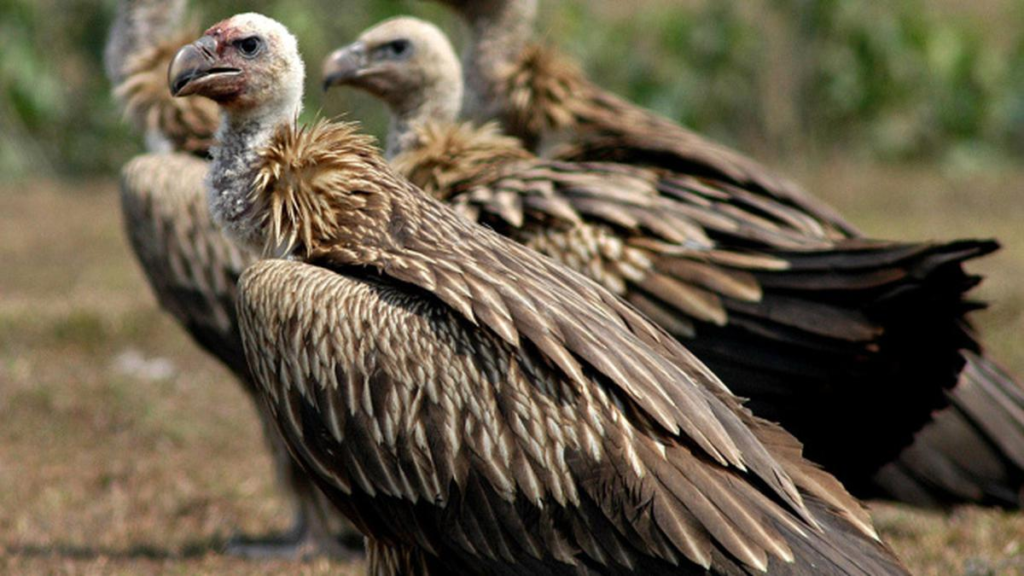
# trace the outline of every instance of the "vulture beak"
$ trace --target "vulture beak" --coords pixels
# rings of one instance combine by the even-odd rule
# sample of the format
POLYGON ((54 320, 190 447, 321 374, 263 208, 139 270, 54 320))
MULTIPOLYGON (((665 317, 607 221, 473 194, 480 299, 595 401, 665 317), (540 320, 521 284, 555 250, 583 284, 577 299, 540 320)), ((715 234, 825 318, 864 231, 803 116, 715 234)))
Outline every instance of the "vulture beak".
POLYGON ((324 61, 322 77, 324 92, 333 86, 346 84, 361 76, 368 62, 366 45, 362 42, 356 42, 332 52, 324 61))
POLYGON ((242 73, 240 69, 221 65, 217 52, 217 41, 209 36, 204 36, 198 40, 181 48, 175 56, 168 70, 168 83, 172 96, 181 97, 197 94, 209 97, 215 100, 237 92, 240 87, 242 73))

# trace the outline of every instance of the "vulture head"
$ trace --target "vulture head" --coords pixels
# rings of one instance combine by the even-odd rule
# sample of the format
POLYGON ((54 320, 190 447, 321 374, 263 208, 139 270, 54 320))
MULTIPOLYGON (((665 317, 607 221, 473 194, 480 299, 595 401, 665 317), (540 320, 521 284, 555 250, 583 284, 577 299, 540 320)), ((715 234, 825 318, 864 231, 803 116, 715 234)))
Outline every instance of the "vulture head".
POLYGON ((297 41, 282 24, 259 14, 248 13, 234 16, 210 27, 201 38, 179 50, 169 68, 168 81, 173 96, 200 95, 217 101, 224 119, 218 131, 219 146, 215 147, 207 182, 208 199, 212 218, 241 245, 262 249, 265 233, 262 222, 253 214, 251 192, 260 161, 260 152, 282 129, 294 126, 302 104, 304 68, 297 41))
POLYGON ((267 17, 253 13, 234 16, 210 27, 200 39, 182 48, 171 63, 168 74, 168 82, 173 96, 201 95, 216 101, 230 115, 245 115, 259 111, 260 115, 277 113, 295 116, 301 103, 304 71, 296 40, 283 25, 267 17))
POLYGON ((445 99, 451 117, 433 119, 454 121, 462 96, 461 67, 454 49, 443 32, 432 24, 412 17, 397 17, 383 22, 362 33, 356 41, 335 51, 323 63, 323 82, 325 90, 333 86, 346 85, 364 90, 385 102, 396 115, 410 113, 424 104, 430 105, 445 99))

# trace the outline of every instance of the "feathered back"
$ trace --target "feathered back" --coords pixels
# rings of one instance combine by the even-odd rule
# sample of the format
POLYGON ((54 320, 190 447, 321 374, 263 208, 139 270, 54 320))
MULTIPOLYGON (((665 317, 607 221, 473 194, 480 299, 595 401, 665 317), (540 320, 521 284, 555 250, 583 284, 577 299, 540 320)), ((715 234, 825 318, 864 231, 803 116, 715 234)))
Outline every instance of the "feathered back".
POLYGON ((508 73, 500 99, 501 121, 507 132, 522 139, 528 148, 559 159, 574 161, 602 161, 658 167, 685 175, 709 178, 724 185, 736 185, 757 196, 765 195, 790 207, 799 209, 815 219, 823 233, 833 240, 856 234, 856 230, 832 208, 810 195, 795 183, 765 168, 753 160, 687 129, 675 122, 617 96, 592 83, 575 64, 547 46, 533 45, 524 49, 508 73))
POLYGON ((191 155, 174 153, 170 154, 149 154, 136 157, 123 168, 121 179, 121 199, 126 231, 132 247, 160 304, 183 326, 201 346, 212 353, 248 385, 248 375, 237 325, 236 311, 237 279, 244 269, 256 260, 255 256, 232 243, 213 222, 209 213, 203 184, 207 174, 208 163, 191 155))
POLYGON ((578 120, 572 108, 573 95, 585 82, 582 72, 574 62, 561 56, 557 51, 540 44, 533 44, 524 49, 513 72, 507 80, 508 101, 505 123, 509 132, 520 137, 531 148, 537 144, 543 135, 565 129, 575 124, 578 120))
MULTIPOLYGON (((693 548, 689 534, 721 543, 746 564, 764 569, 768 554, 786 561, 794 553, 765 526, 797 531, 799 538, 847 538, 874 543, 876 537, 866 513, 833 478, 800 457, 801 445, 776 426, 753 417, 714 375, 668 334, 591 281, 518 244, 456 216, 450 209, 396 175, 364 136, 359 136, 352 125, 318 123, 309 128, 281 130, 264 153, 250 217, 259 218, 277 246, 292 246, 300 259, 337 273, 321 276, 364 286, 389 286, 413 299, 391 310, 423 320, 432 309, 454 322, 422 333, 402 334, 389 310, 360 308, 362 300, 341 298, 316 316, 329 324, 314 326, 276 316, 288 307, 327 300, 306 293, 322 281, 252 279, 242 305, 249 357, 294 444, 302 433, 301 396, 321 392, 342 403, 354 398, 347 389, 311 386, 311 375, 349 372, 360 382, 369 375, 354 358, 339 356, 340 348, 325 349, 303 334, 330 334, 331 347, 346 328, 386 332, 384 349, 409 339, 434 351, 430 342, 450 336, 468 345, 459 356, 478 359, 469 340, 493 343, 513 356, 524 371, 517 385, 527 392, 573 399, 582 408, 559 413, 580 437, 581 476, 542 487, 534 482, 510 480, 510 472, 488 468, 483 477, 509 502, 519 490, 534 504, 548 495, 567 510, 581 506, 580 489, 597 491, 614 518, 623 512, 612 504, 628 486, 602 485, 591 473, 608 458, 610 478, 635 478, 640 501, 652 502, 657 525, 673 534, 674 545, 693 561, 708 567, 710 550, 693 548), (290 325, 288 338, 316 347, 316 353, 283 354, 277 321, 290 325), (752 494, 765 505, 752 514, 733 502, 734 493, 752 494), (589 409, 598 399, 612 414, 604 418, 589 409), (355 310, 388 317, 379 321, 355 318, 355 310), (645 481, 665 461, 679 468, 657 472, 658 481, 645 481), (842 533, 825 535, 822 525, 843 523, 842 533), (728 528, 711 518, 729 515, 728 528), (286 294, 303 293, 301 304, 286 294), (290 365, 281 369, 272 357, 290 365)), ((423 376, 402 349, 383 355, 399 364, 392 376, 410 387, 454 386, 453 393, 495 392, 482 373, 465 372, 454 381, 423 376)), ((447 471, 443 487, 496 460, 455 462, 453 447, 430 466, 447 471)), ((316 455, 315 441, 297 448, 307 466, 320 466, 331 479, 340 452, 316 455)), ((362 483, 372 498, 385 475, 362 483)), ((502 423, 508 415, 490 414, 488 421, 502 423)), ((431 497, 424 506, 451 504, 431 497)), ((349 414, 353 408, 343 405, 337 414, 349 414)), ((339 480, 343 492, 353 485, 339 480)), ((393 422, 406 422, 404 413, 393 422)))
POLYGON ((392 161, 393 168, 412 182, 467 217, 509 235, 522 228, 575 227, 585 223, 611 227, 625 238, 671 243, 665 247, 677 254, 685 248, 709 250, 713 247, 712 237, 729 239, 750 246, 795 249, 821 248, 831 245, 819 223, 797 211, 779 206, 767 206, 749 193, 735 187, 715 187, 699 179, 652 168, 603 162, 570 162, 540 158, 522 148, 517 140, 501 134, 492 123, 476 129, 473 125, 431 122, 417 128, 414 144, 392 161))
POLYGON ((125 114, 135 124, 138 129, 148 135, 157 135, 166 139, 174 150, 206 155, 213 144, 215 134, 220 122, 218 107, 213 101, 203 98, 175 98, 171 96, 167 83, 167 70, 177 50, 193 40, 197 34, 189 32, 180 34, 165 41, 157 43, 129 56, 125 61, 122 81, 115 87, 114 94, 124 107, 125 114))
MULTIPOLYGON (((716 378, 673 338, 641 317, 637 312, 590 281, 503 237, 455 216, 450 210, 396 175, 374 146, 372 138, 359 134, 355 124, 319 122, 309 127, 281 129, 267 148, 254 188, 252 214, 267 231, 268 246, 332 268, 367 267, 431 293, 467 319, 517 348, 529 340, 559 370, 583 388, 593 385, 588 373, 595 369, 621 390, 623 401, 634 404, 642 426, 687 436, 710 458, 722 464, 752 471, 801 516, 807 514, 790 477, 794 475, 802 487, 840 507, 842 514, 870 533, 869 521, 854 501, 820 485, 835 482, 800 460, 785 463, 785 473, 746 425, 759 429, 766 424, 754 420, 716 378), (545 293, 556 299, 535 300, 545 293), (804 479, 812 476, 821 478, 807 484, 804 479)), ((800 445, 786 435, 796 455, 800 445)))
POLYGON ((528 160, 534 156, 525 150, 518 139, 503 134, 496 123, 488 123, 479 127, 464 123, 454 126, 448 123, 429 122, 415 128, 416 145, 393 159, 392 166, 417 186, 440 200, 447 200, 458 184, 460 188, 472 187, 472 180, 482 180, 493 175, 498 169, 518 160, 528 160), (462 175, 474 175, 471 181, 463 180, 462 175))

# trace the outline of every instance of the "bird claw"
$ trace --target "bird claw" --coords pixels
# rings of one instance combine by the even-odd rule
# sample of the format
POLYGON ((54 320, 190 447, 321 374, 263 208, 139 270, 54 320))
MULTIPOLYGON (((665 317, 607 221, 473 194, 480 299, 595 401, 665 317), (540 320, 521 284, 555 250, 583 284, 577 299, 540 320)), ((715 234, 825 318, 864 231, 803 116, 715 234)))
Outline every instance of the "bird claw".
POLYGON ((309 533, 291 533, 276 537, 253 538, 243 535, 233 536, 228 542, 224 550, 227 555, 253 560, 281 559, 302 561, 324 557, 339 560, 360 560, 364 554, 362 547, 332 538, 316 537, 309 533))

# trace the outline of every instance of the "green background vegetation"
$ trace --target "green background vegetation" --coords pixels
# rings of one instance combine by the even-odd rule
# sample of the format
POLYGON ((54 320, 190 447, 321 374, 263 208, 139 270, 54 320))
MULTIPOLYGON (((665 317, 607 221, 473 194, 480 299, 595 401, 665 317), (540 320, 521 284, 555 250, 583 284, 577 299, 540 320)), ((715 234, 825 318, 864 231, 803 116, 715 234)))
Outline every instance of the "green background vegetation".
MULTIPOLYGON (((846 2, 841 0, 643 0, 639 3, 604 0, 543 1, 542 37, 581 57, 593 77, 606 86, 711 135, 770 159, 794 154, 846 152, 890 159, 953 159, 974 164, 1006 161, 1024 152, 1024 16, 1023 0, 846 2)), ((139 148, 138 140, 120 120, 101 69, 102 47, 116 0, 0 0, 0 173, 10 176, 42 171, 67 175, 111 173, 139 148)), ((192 7, 202 25, 239 11, 258 10, 284 21, 300 38, 311 72, 331 48, 349 41, 364 27, 393 14, 412 13, 434 19, 458 37, 459 24, 439 8, 411 0, 221 0, 192 7)), ((323 98, 311 77, 307 113, 349 114, 377 133, 384 127, 379 109, 365 98, 341 91, 323 98)))

